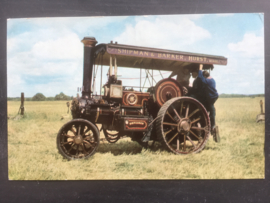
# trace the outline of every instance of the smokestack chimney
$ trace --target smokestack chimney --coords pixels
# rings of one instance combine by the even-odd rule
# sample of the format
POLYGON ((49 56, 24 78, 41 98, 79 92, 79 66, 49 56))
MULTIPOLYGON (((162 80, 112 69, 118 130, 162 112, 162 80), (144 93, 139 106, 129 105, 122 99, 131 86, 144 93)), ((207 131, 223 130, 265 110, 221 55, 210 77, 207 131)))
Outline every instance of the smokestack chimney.
POLYGON ((90 98, 91 90, 91 85, 93 68, 94 58, 94 48, 97 43, 96 39, 93 37, 83 37, 85 38, 81 41, 84 45, 84 59, 83 78, 83 86, 82 97, 88 99, 86 98, 90 98))

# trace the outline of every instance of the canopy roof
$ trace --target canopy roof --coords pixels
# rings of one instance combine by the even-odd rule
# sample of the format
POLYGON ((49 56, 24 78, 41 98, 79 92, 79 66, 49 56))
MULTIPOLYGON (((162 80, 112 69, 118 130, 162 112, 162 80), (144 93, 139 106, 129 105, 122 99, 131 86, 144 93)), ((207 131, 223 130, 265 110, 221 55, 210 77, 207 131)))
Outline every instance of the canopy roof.
POLYGON ((97 58, 94 64, 110 66, 110 55, 117 57, 117 66, 119 67, 136 68, 149 69, 170 71, 174 71, 182 67, 186 66, 190 68, 197 67, 201 64, 204 64, 204 69, 212 68, 214 64, 219 65, 227 65, 227 58, 220 56, 202 54, 185 52, 168 50, 135 46, 116 44, 100 44, 95 47, 95 54, 104 53, 102 61, 97 58))

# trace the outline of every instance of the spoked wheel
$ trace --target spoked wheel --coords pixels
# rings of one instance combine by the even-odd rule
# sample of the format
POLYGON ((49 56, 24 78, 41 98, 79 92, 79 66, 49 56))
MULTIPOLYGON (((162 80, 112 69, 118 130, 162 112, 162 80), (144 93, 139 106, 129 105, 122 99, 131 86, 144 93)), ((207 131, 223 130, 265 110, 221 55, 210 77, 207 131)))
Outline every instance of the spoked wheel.
POLYGON ((119 131, 111 130, 106 129, 106 126, 103 125, 102 127, 104 135, 106 139, 109 143, 115 143, 119 140, 121 136, 119 131))
POLYGON ((206 110, 202 104, 195 99, 188 97, 174 98, 168 101, 163 105, 159 111, 158 116, 156 123, 156 129, 158 138, 165 147, 167 149, 172 152, 176 154, 182 154, 197 153, 203 149, 209 137, 210 121, 209 117, 206 110))
POLYGON ((65 158, 69 160, 76 159, 83 159, 88 158, 93 155, 96 151, 99 144, 99 132, 96 126, 92 123, 86 120, 82 119, 74 119, 65 124, 59 131, 57 137, 57 146, 60 154, 65 158))

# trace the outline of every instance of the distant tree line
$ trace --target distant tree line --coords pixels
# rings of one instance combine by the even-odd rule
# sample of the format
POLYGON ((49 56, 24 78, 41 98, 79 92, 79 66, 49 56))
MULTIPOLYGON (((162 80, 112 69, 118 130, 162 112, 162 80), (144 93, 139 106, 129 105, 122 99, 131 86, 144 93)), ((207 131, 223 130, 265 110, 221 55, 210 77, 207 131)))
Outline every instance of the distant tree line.
MULTIPOLYGON (((48 101, 65 100, 72 100, 73 98, 73 96, 68 96, 66 95, 62 92, 56 95, 54 96, 56 97, 45 97, 42 93, 38 93, 36 94, 32 97, 25 97, 25 101, 48 101)), ((19 101, 22 99, 19 97, 8 97, 7 101, 19 101)))
MULTIPOLYGON (((62 92, 52 97, 45 97, 42 93, 38 93, 36 94, 32 97, 25 97, 25 101, 48 101, 65 100, 72 100, 73 98, 73 96, 67 96, 62 92)), ((250 95, 242 94, 220 94, 219 97, 222 98, 237 98, 252 97, 250 98, 259 97, 263 97, 266 95, 264 94, 248 94, 250 95)), ((8 101, 19 101, 21 100, 20 97, 8 97, 8 101)))
POLYGON ((256 97, 263 97, 266 95, 264 94, 220 94, 219 97, 222 98, 238 98, 249 97, 253 98, 256 97))

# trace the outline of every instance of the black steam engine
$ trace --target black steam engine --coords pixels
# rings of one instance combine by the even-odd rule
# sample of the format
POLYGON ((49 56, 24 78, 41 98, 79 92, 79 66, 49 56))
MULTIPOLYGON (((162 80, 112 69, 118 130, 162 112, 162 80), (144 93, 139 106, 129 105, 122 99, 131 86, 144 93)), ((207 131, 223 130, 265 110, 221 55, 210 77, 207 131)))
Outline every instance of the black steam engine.
POLYGON ((109 143, 117 142, 122 136, 129 136, 132 140, 136 141, 146 148, 150 142, 157 141, 161 142, 168 150, 176 154, 186 154, 199 152, 203 149, 208 139, 210 123, 208 114, 203 105, 195 99, 188 97, 184 97, 183 88, 176 80, 170 78, 162 79, 153 86, 154 76, 149 70, 162 70, 173 71, 178 68, 186 66, 198 66, 201 64, 209 65, 214 63, 224 65, 227 60, 223 57, 193 54, 189 53, 149 48, 115 44, 111 43, 97 45, 95 38, 87 37, 82 40, 84 47, 84 65, 82 93, 82 97, 73 99, 71 109, 73 119, 65 124, 59 131, 57 138, 57 146, 60 153, 64 158, 71 159, 76 159, 87 158, 93 155, 97 150, 100 140, 100 132, 102 132, 109 143), (152 77, 152 86, 146 88, 147 91, 142 91, 145 87, 140 86, 136 92, 131 86, 128 87, 123 85, 121 80, 117 79, 118 66, 143 70, 152 77), (101 80, 100 95, 95 94, 91 88, 92 84, 93 73, 96 74, 93 70, 94 65, 105 65, 109 66, 108 74, 108 79, 104 85, 102 83, 102 66, 101 69, 101 80), (103 94, 101 94, 101 89, 104 89, 103 94))

